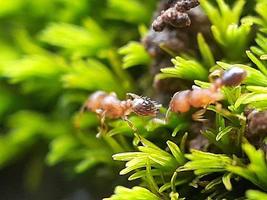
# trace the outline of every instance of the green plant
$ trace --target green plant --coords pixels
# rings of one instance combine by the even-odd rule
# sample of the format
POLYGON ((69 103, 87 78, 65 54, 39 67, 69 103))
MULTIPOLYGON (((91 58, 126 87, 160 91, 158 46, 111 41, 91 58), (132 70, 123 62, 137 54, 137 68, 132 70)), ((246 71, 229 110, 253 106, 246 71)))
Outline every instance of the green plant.
MULTIPOLYGON (((114 195, 106 199, 169 199, 173 200, 184 199, 237 199, 241 198, 256 199, 266 199, 267 185, 267 173, 266 152, 258 148, 257 143, 246 135, 248 123, 246 109, 267 110, 267 58, 267 3, 263 0, 252 1, 200 0, 201 6, 210 21, 211 39, 203 33, 199 33, 196 39, 198 48, 196 52, 181 52, 175 56, 167 49, 162 49, 172 60, 174 67, 166 66, 155 77, 148 73, 155 58, 150 56, 140 39, 146 36, 152 14, 158 1, 154 0, 130 0, 126 1, 112 0, 99 1, 95 0, 64 1, 60 0, 46 1, 17 0, 0 2, 0 27, 4 30, 0 34, 0 112, 1 124, 0 147, 0 169, 7 168, 25 155, 29 155, 40 143, 44 144, 45 153, 37 151, 40 165, 59 166, 66 170, 66 174, 78 179, 80 174, 86 175, 91 172, 106 169, 107 177, 118 177, 118 171, 124 176, 130 174, 128 179, 134 187, 128 188, 128 184, 116 187, 114 195), (198 131, 198 135, 208 140, 208 148, 194 149, 190 143, 196 139, 191 127, 196 124, 191 119, 191 113, 181 114, 172 113, 167 123, 160 120, 131 115, 130 120, 138 128, 138 135, 122 120, 108 120, 108 133, 97 139, 99 121, 94 113, 87 112, 80 117, 79 109, 90 93, 99 90, 117 93, 120 99, 124 99, 127 92, 151 94, 152 80, 161 81, 169 78, 183 80, 188 90, 194 83, 203 89, 209 86, 209 74, 221 70, 228 69, 237 66, 246 70, 247 78, 241 86, 221 88, 226 99, 220 102, 223 108, 219 109, 214 105, 208 106, 207 120, 212 124, 198 131), (126 162, 124 169, 121 162, 126 162)), ((262 145, 266 145, 265 135, 257 139, 262 145)), ((167 106, 160 111, 160 118, 166 114, 167 106)), ((36 177, 29 173, 28 179, 34 181, 36 177)))

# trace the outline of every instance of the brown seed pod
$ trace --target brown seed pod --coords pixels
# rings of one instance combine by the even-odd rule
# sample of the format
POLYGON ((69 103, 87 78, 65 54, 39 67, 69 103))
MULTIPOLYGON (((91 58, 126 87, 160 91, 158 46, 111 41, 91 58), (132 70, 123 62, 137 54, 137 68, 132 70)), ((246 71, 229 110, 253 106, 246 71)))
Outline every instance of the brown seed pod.
POLYGON ((200 4, 198 0, 179 0, 181 1, 177 1, 175 5, 175 9, 180 12, 185 12, 191 9, 196 7, 200 4))
POLYGON ((199 5, 199 1, 197 0, 184 0, 176 1, 178 0, 174 1, 170 1, 167 3, 171 6, 169 8, 161 12, 161 14, 156 18, 152 24, 153 29, 158 32, 161 32, 167 26, 165 25, 169 25, 173 27, 178 28, 189 26, 191 24, 191 20, 186 12, 195 7, 199 5))
POLYGON ((155 31, 159 32, 163 31, 164 27, 165 29, 166 23, 164 21, 162 16, 159 16, 153 21, 152 26, 155 31))
POLYGON ((187 13, 179 12, 173 7, 165 11, 165 12, 162 16, 162 18, 166 25, 167 24, 168 24, 176 28, 185 27, 190 25, 191 23, 191 21, 187 13))
POLYGON ((249 142, 255 146, 257 148, 259 148, 263 150, 267 160, 267 142, 266 138, 267 134, 267 110, 263 111, 258 111, 254 109, 247 109, 246 111, 245 109, 245 114, 247 117, 247 124, 246 133, 245 135, 249 142))
POLYGON ((260 111, 253 110, 253 111, 249 113, 247 117, 248 123, 248 137, 252 137, 256 136, 261 135, 267 136, 267 111, 263 111, 259 112, 260 111))

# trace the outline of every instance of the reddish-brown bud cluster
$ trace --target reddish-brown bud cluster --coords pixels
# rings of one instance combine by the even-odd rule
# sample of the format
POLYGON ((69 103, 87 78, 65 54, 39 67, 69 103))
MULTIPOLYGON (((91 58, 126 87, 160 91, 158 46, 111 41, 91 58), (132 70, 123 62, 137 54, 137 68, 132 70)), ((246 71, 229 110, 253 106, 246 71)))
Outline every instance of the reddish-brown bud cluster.
POLYGON ((170 1, 169 0, 170 7, 166 10, 162 11, 160 15, 156 18, 152 24, 153 29, 156 31, 160 32, 164 29, 166 25, 169 25, 176 28, 189 26, 191 24, 191 20, 186 12, 195 7, 199 5, 199 1, 197 0, 180 0, 172 1, 174 0, 170 1))

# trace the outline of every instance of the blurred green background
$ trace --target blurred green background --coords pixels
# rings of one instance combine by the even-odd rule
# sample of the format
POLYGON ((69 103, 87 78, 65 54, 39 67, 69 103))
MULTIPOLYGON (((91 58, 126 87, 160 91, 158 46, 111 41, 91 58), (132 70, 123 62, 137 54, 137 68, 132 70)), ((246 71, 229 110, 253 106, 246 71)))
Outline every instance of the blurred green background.
MULTIPOLYGON (((250 189, 266 191, 267 185, 265 174, 267 166, 263 151, 257 151, 254 147, 266 150, 265 134, 256 140, 247 135, 248 122, 246 108, 251 108, 263 111, 267 109, 266 99, 267 73, 266 63, 267 45, 267 0, 248 1, 244 0, 200 0, 202 11, 199 6, 190 15, 193 25, 184 29, 176 29, 168 28, 159 35, 149 29, 158 0, 0 0, 0 186, 0 199, 7 200, 89 200, 101 199, 112 195, 116 186, 125 186, 132 189, 117 187, 111 199, 130 198, 148 196, 152 199, 181 199, 179 195, 191 199, 217 199, 232 198, 245 199, 245 191, 250 199, 261 199, 262 193, 250 189), (124 99, 127 91, 159 99, 166 106, 172 94, 178 90, 189 89, 194 84, 204 88, 208 87, 209 73, 217 69, 223 70, 232 68, 234 64, 248 71, 248 76, 243 85, 235 88, 223 88, 222 92, 226 97, 222 104, 223 108, 227 110, 227 115, 213 106, 209 106, 207 116, 211 125, 196 124, 192 119, 191 112, 181 115, 173 114, 167 124, 154 121, 150 118, 133 116, 129 117, 142 137, 142 143, 139 144, 126 122, 121 120, 109 120, 107 134, 97 139, 99 121, 94 113, 87 112, 80 117, 79 111, 88 95, 98 90, 117 93, 120 99, 124 99), (209 148, 200 147, 200 151, 190 151, 195 145, 205 139, 209 148), (148 53, 140 40, 145 37, 148 53), (186 170, 177 176, 179 167, 186 170), (153 86, 159 87, 156 94, 153 86)), ((162 107, 159 117, 163 119, 166 109, 162 107)))
POLYGON ((136 91, 135 85, 127 72, 122 69, 121 56, 117 54, 118 48, 124 45, 130 40, 136 40, 140 37, 138 29, 139 25, 149 25, 157 0, 100 0, 0 0, 0 129, 0 187, 1 199, 98 199, 109 196, 112 192, 115 186, 126 181, 118 175, 118 165, 112 161, 111 155, 122 150, 112 139, 96 140, 98 122, 94 114, 86 114, 81 121, 84 131, 77 130, 74 125, 78 110, 90 92, 97 90, 115 91, 120 97, 124 97, 126 91, 136 91))

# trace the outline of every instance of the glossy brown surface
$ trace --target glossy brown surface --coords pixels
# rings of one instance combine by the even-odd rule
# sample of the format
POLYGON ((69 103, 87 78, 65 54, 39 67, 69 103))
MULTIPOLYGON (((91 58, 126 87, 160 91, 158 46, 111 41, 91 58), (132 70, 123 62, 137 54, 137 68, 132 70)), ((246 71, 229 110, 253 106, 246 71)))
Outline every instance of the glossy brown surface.
POLYGON ((222 79, 222 84, 226 86, 236 86, 240 84, 241 84, 242 81, 246 78, 247 74, 247 72, 243 69, 238 67, 234 67, 224 72, 222 79))
POLYGON ((182 92, 177 92, 172 98, 169 106, 170 106, 171 111, 176 112, 184 113, 189 111, 191 107, 198 108, 203 108, 218 101, 222 99, 222 96, 219 91, 213 91, 213 89, 205 89, 195 88, 191 90, 180 91, 182 92))
POLYGON ((191 106, 189 102, 189 96, 191 92, 190 90, 184 90, 186 91, 177 92, 173 97, 171 100, 170 104, 170 108, 172 112, 187 112, 189 111, 191 106))

